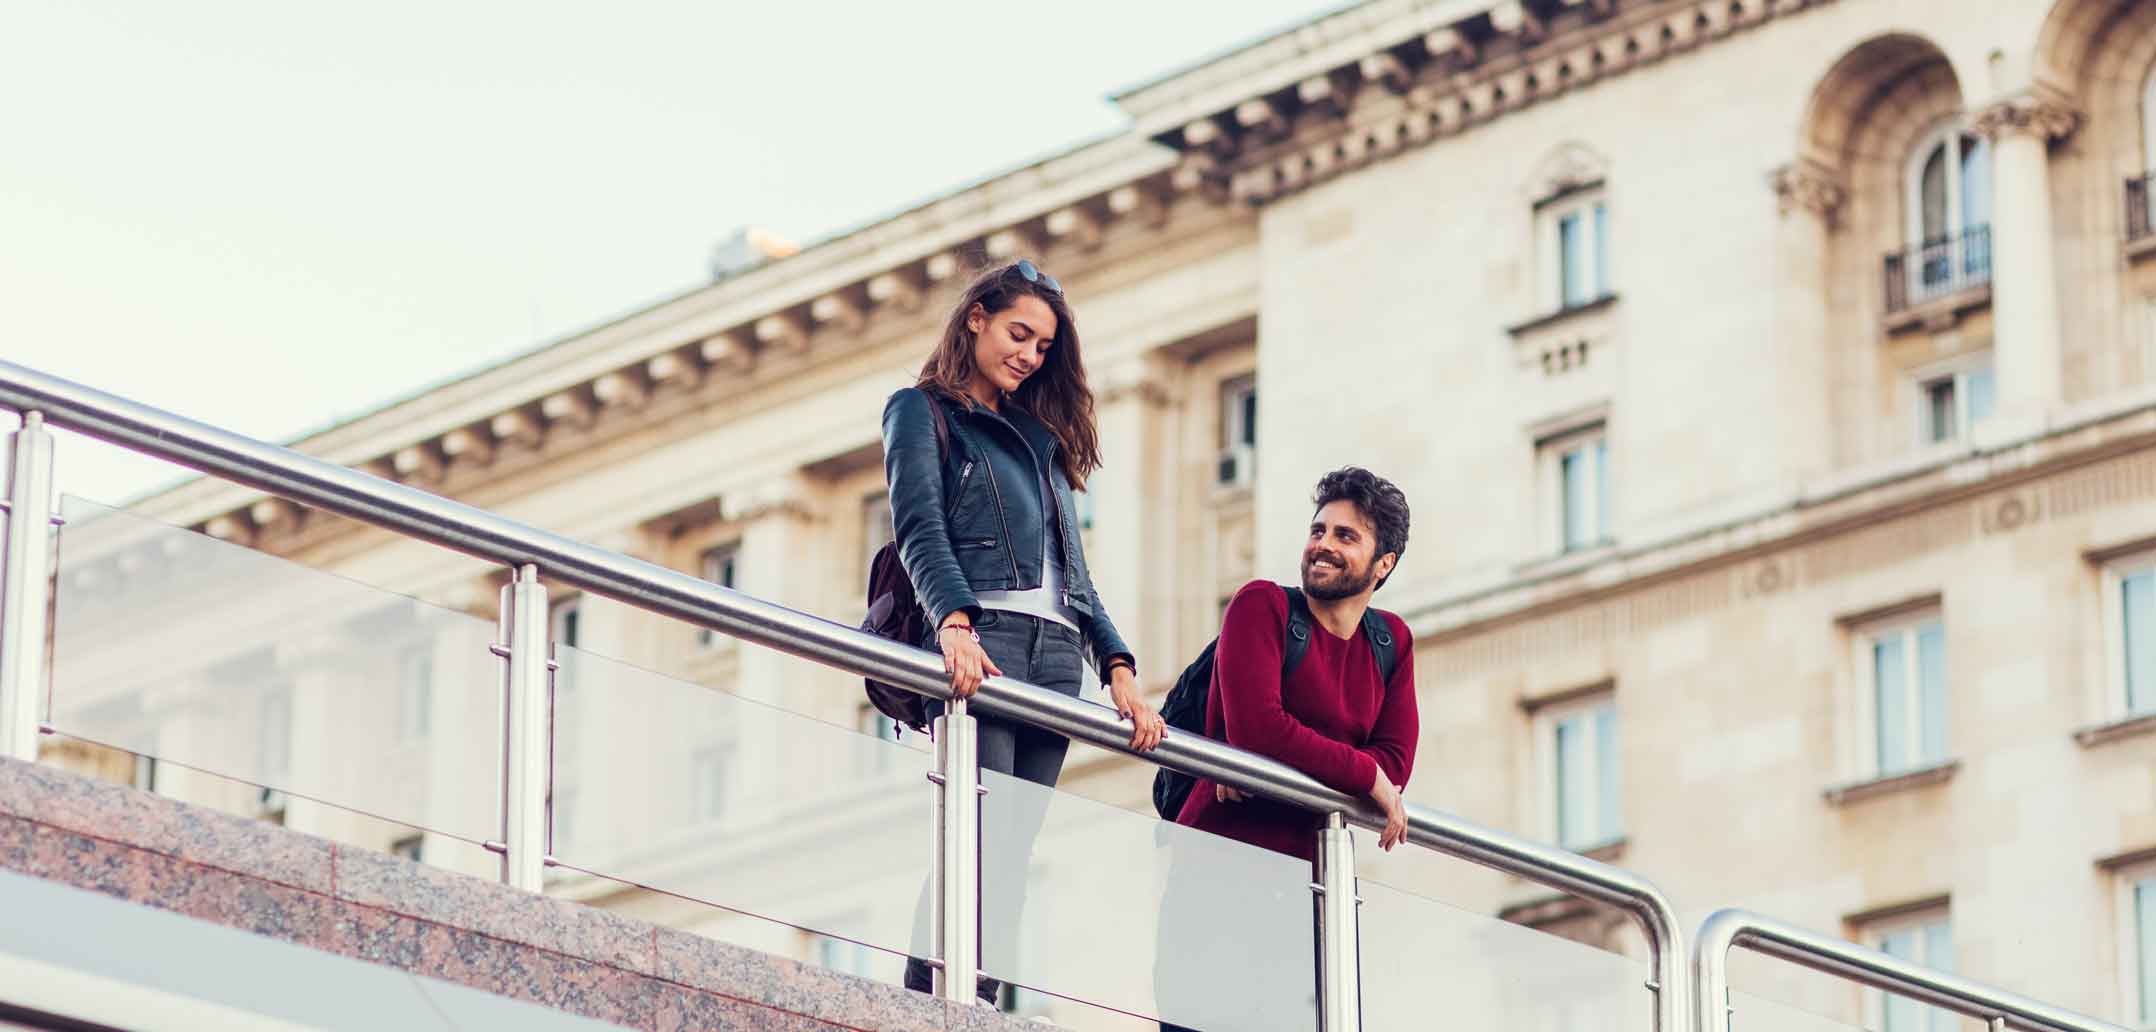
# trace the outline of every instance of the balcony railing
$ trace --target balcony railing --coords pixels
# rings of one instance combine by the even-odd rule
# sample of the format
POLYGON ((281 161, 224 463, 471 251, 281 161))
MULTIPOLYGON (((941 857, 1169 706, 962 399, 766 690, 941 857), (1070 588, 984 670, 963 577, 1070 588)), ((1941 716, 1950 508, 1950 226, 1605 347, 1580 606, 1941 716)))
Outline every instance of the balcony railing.
POLYGON ((1656 1032, 1723 1032, 1730 1007, 1760 1005, 1727 992, 1721 959, 1737 944, 2012 1027, 2057 1032, 2124 1032, 2119 1027, 1762 920, 1711 920, 1693 957, 1669 899, 1641 876, 1570 852, 1411 804, 1409 842, 1622 910, 1645 932, 1651 967, 1356 878, 1349 826, 1383 827, 1377 811, 1275 761, 1199 736, 1170 736, 1151 754, 1129 752, 1127 727, 1107 708, 1000 677, 939 720, 935 756, 586 654, 549 639, 546 579, 825 666, 941 698, 948 694, 940 662, 930 654, 415 489, 0 361, 0 405, 23 416, 11 437, 0 605, 0 749, 34 760, 39 735, 70 735, 420 828, 498 855, 503 880, 537 891, 547 865, 582 871, 931 960, 940 996, 968 1002, 979 972, 1098 1006, 1205 1027, 1308 1029, 1312 996, 1325 1032, 1440 1022, 1469 1027, 1533 1027, 1567 1009, 1599 1014, 1638 1006, 1645 985, 1656 1032), (50 424, 509 568, 498 626, 76 499, 54 508, 50 424), (1299 862, 977 769, 971 708, 1321 814, 1315 872, 1299 862), (885 803, 872 824, 898 833, 890 842, 833 834, 848 801, 829 792, 833 770, 877 770, 927 790, 885 803), (806 886, 860 884, 905 904, 924 881, 935 889, 923 920, 831 917, 801 899, 806 886), (1027 877, 1027 821, 1046 840, 1092 848, 1016 893, 1035 924, 1053 921, 1056 935, 1017 944, 1011 876, 1027 877), (565 736, 591 721, 594 739, 633 743, 573 800, 561 781, 582 749, 565 736), (414 686, 428 713, 466 715, 471 734, 416 752, 396 739, 446 730, 410 724, 401 700, 414 686), (1239 960, 1168 983, 1183 999, 1151 998, 1151 959, 1206 958, 1224 943, 1239 960), (289 747, 293 713, 304 707, 337 732, 307 756, 289 747), (1262 1024, 1212 1022, 1202 1008, 1258 1003, 1270 1019, 1262 1024), (415 792, 393 775, 397 758, 418 756, 435 776, 415 792), (759 769, 775 791, 728 794, 728 775, 759 769), (440 671, 403 683, 378 671, 414 657, 440 671), (767 812, 758 832, 734 833, 730 801, 767 812), (675 847, 703 836, 714 852, 685 856, 675 847), (1431 970, 1448 972, 1446 994, 1428 992, 1431 970))
POLYGON ((1887 314, 1892 314, 1922 305, 1931 300, 1989 284, 1991 279, 1991 243, 1989 225, 1978 225, 1953 236, 1932 240, 1900 252, 1887 254, 1884 261, 1884 281, 1887 314))
POLYGON ((2156 218, 2152 218, 2150 190, 2151 179, 2156 179, 2156 171, 2127 179, 2124 185, 2126 239, 2127 243, 2135 243, 2156 234, 2156 218))

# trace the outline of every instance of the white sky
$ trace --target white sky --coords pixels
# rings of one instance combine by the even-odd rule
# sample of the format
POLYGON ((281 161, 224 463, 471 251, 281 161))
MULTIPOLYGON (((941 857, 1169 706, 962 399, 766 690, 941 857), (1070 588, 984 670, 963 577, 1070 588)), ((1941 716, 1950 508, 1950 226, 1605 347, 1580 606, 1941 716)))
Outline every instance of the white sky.
MULTIPOLYGON (((703 282, 709 248, 735 226, 750 222, 806 242, 1123 126, 1108 94, 1340 6, 1340 0, 1090 0, 1084 3, 661 3, 555 4, 387 0, 361 5, 235 0, 10 0, 0 37, 0 357, 262 438, 285 440, 703 282)), ((117 504, 187 473, 102 444, 67 438, 56 461, 62 490, 117 504)))

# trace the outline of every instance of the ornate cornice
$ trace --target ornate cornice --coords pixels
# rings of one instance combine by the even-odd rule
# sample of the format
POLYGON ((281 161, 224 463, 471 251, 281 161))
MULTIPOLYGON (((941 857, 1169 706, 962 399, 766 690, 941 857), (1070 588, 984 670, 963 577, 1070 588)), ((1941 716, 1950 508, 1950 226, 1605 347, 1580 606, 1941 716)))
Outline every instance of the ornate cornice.
POLYGON ((2083 121, 2082 113, 2060 98, 2036 91, 2026 91, 1994 101, 1972 115, 1971 124, 1975 131, 1994 140, 2011 135, 2031 135, 2047 143, 2069 137, 2083 121))
POLYGON ((1831 173, 1810 161, 1801 160, 1776 168, 1767 178, 1776 195, 1778 210, 1785 215, 1800 209, 1810 212, 1832 225, 1848 195, 1846 187, 1831 173))
POLYGON ((1463 15, 1446 25, 1360 53, 1336 53, 1339 62, 1291 85, 1246 97, 1154 137, 1185 155, 1177 173, 1192 186, 1209 184, 1243 203, 1262 204, 1385 156, 1480 125, 1527 106, 1830 0, 1652 0, 1636 3, 1570 1, 1529 3, 1512 0, 1463 15))

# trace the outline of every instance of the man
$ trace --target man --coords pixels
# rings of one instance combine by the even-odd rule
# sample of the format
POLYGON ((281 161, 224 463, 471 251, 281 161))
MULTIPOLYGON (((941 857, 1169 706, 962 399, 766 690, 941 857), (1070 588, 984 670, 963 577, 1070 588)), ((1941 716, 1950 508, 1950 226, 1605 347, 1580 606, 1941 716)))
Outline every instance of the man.
MULTIPOLYGON (((1390 633, 1390 649, 1374 647, 1365 618, 1372 595, 1390 577, 1407 545, 1409 508, 1401 489, 1364 469, 1349 466, 1320 480, 1301 558, 1301 588, 1308 610, 1308 647, 1293 669, 1282 675, 1291 602, 1283 586, 1261 579, 1239 589, 1223 616, 1206 716, 1206 735, 1280 761, 1349 796, 1368 796, 1389 818, 1378 844, 1388 850, 1405 838, 1406 820, 1401 794, 1412 770, 1419 732, 1411 637, 1403 620, 1380 610, 1369 623, 1390 633), (1379 652, 1390 652, 1391 676, 1381 674, 1379 652)), ((1279 946, 1222 935, 1216 919, 1239 905, 1238 889, 1195 865, 1172 861, 1156 971, 1156 990, 1163 1014, 1185 1020, 1202 1019, 1210 1030, 1247 1027, 1264 993, 1235 994, 1208 972, 1274 970, 1282 957, 1260 955, 1279 946)), ((1245 795, 1201 777, 1178 813, 1176 822, 1315 863, 1321 817, 1287 804, 1245 795)))

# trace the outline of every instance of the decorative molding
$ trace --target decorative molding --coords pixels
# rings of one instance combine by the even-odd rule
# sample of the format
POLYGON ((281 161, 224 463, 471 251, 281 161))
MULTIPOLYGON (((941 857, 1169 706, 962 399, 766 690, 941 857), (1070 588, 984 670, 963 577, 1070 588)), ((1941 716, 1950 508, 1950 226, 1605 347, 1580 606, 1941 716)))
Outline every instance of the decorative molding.
MULTIPOLYGON (((1958 759, 1915 770, 1824 789, 1821 795, 1830 806, 1842 807, 1886 795, 1944 783, 1952 779, 1962 765, 1958 759)), ((1879 920, 1875 915, 1866 920, 1879 920)))
POLYGON ((2083 748, 2092 748, 2122 740, 2156 733, 2156 713, 2147 713, 2077 730, 2073 735, 2075 742, 2083 748))
POLYGON ((1973 130, 1993 140, 2010 135, 2024 134, 2034 136, 2047 143, 2068 138, 2082 123, 2084 118, 2080 111, 2055 96, 2036 91, 2025 91, 1998 100, 1977 111, 1970 120, 1973 130))
POLYGON ((1830 0, 1663 0, 1621 17, 1607 0, 1592 0, 1573 18, 1574 2, 1555 8, 1522 0, 1506 0, 1409 40, 1377 45, 1320 75, 1243 98, 1155 138, 1190 157, 1207 157, 1213 164, 1180 174, 1179 189, 1207 186, 1209 173, 1227 179, 1230 198, 1248 204, 1264 204, 1375 159, 1488 122, 1523 107, 1830 0), (1356 90, 1365 82, 1382 85, 1382 90, 1356 90))
POLYGON ((1568 142, 1556 148, 1536 165, 1528 180, 1528 195, 1533 204, 1543 204, 1573 192, 1602 185, 1608 177, 1610 163, 1605 156, 1583 143, 1568 142))
POLYGON ((1942 893, 1926 897, 1870 907, 1845 915, 1842 920, 1847 926, 1860 927, 1946 908, 1951 904, 1950 894, 1942 893))
POLYGON ((1942 608, 1943 595, 1938 592, 1930 592, 1834 617, 1834 624, 1846 629, 1860 628, 1942 608))
POLYGON ((1778 211, 1785 216, 1800 209, 1818 216, 1832 227, 1848 197, 1848 190, 1837 177, 1823 167, 1809 160, 1802 159, 1776 168, 1769 174, 1768 181, 1776 196, 1778 211))

